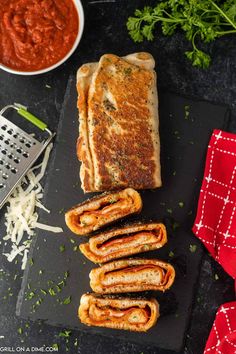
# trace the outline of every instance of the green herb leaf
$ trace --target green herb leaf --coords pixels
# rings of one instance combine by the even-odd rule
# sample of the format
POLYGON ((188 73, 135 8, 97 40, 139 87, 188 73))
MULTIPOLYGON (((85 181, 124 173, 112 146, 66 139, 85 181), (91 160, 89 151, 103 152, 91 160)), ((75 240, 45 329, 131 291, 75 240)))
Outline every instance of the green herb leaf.
POLYGON ((70 337, 71 333, 71 331, 69 330, 65 330, 59 333, 59 337, 70 337))
POLYGON ((27 296, 27 297, 30 301, 35 295, 35 294, 32 290, 27 296))
POLYGON ((127 25, 127 29, 134 42, 141 42, 145 39, 152 41, 154 38, 156 28, 159 22, 161 26, 162 33, 167 36, 173 35, 177 30, 181 29, 185 34, 186 39, 191 42, 192 49, 185 52, 186 57, 191 61, 193 66, 205 69, 209 67, 211 60, 210 56, 197 47, 201 42, 208 43, 213 41, 217 38, 227 34, 236 34, 236 5, 235 0, 218 1, 208 0, 195 1, 191 0, 165 0, 157 2, 155 7, 146 6, 141 10, 136 8, 134 16, 128 18, 127 25))
POLYGON ((64 280, 68 278, 69 274, 69 272, 67 270, 64 274, 64 280))
MULTIPOLYGON (((125 68, 124 71, 125 75, 129 76, 130 74, 131 76, 132 70, 129 66, 128 68, 125 68)), ((109 200, 110 203, 114 203, 118 200, 116 198, 112 198, 109 200)))
POLYGON ((192 51, 186 51, 185 54, 188 59, 192 61, 192 65, 198 67, 205 69, 208 68, 211 62, 211 59, 209 55, 200 50, 195 50, 195 49, 192 51))
POLYGON ((65 245, 60 245, 59 250, 60 248, 60 252, 64 252, 65 250, 65 245))
POLYGON ((71 296, 68 297, 63 300, 63 304, 65 304, 66 305, 71 303, 71 296))
POLYGON ((42 302, 43 300, 41 298, 37 300, 35 304, 35 305, 39 306, 42 302))
POLYGON ((74 346, 77 347, 78 345, 78 339, 76 338, 74 342, 74 346))
POLYGON ((53 288, 49 288, 48 291, 51 296, 55 296, 56 294, 55 290, 53 288))
POLYGON ((65 286, 65 281, 63 280, 59 282, 58 285, 58 286, 63 287, 65 286))
POLYGON ((173 258, 174 256, 174 252, 172 251, 169 252, 169 257, 173 258))
POLYGON ((21 334, 23 333, 23 331, 21 327, 20 326, 17 330, 18 334, 22 335, 21 334))
POLYGON ((57 292, 61 292, 61 289, 59 285, 56 285, 57 292))
POLYGON ((59 347, 57 343, 53 343, 55 344, 52 344, 52 348, 56 350, 57 352, 59 349, 59 347))
POLYGON ((191 253, 195 253, 197 249, 197 245, 194 245, 190 244, 189 249, 191 253))

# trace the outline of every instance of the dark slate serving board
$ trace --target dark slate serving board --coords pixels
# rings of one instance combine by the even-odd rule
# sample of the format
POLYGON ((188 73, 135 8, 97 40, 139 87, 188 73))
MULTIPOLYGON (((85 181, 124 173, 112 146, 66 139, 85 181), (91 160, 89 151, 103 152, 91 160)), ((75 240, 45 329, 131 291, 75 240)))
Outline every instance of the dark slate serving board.
POLYGON ((79 164, 76 158, 75 147, 78 131, 76 101, 75 78, 70 78, 66 94, 56 141, 54 147, 55 154, 50 166, 46 183, 45 204, 51 211, 50 215, 41 212, 40 221, 52 225, 63 226, 64 234, 54 234, 43 231, 38 232, 31 247, 30 256, 33 260, 27 264, 17 305, 17 314, 22 317, 33 320, 40 319, 50 324, 67 328, 72 328, 108 336, 117 336, 132 342, 145 343, 172 350, 181 350, 183 343, 191 312, 191 308, 198 277, 202 252, 201 245, 191 232, 191 228, 194 218, 204 165, 205 155, 209 138, 214 128, 226 128, 229 115, 227 107, 215 105, 208 102, 192 100, 188 98, 165 92, 159 93, 160 111, 161 154, 163 187, 155 191, 143 191, 142 195, 144 203, 143 211, 139 217, 132 218, 160 220, 164 221, 168 230, 169 242, 163 249, 141 255, 142 257, 159 258, 170 262, 175 266, 177 275, 176 280, 172 288, 164 294, 160 293, 144 294, 156 296, 160 303, 161 316, 156 326, 146 333, 138 333, 83 326, 77 318, 77 310, 80 298, 83 293, 90 291, 88 274, 95 265, 84 258, 76 248, 80 241, 84 242, 86 238, 80 238, 70 232, 66 227, 64 221, 64 211, 87 198, 80 189, 79 174, 79 164), (71 301, 68 305, 61 303, 71 295, 71 301), (190 252, 190 245, 197 245, 191 249, 196 252, 190 252), (66 248, 63 252, 59 251, 62 245, 66 248), (66 271, 70 272, 68 277, 63 276, 66 271))

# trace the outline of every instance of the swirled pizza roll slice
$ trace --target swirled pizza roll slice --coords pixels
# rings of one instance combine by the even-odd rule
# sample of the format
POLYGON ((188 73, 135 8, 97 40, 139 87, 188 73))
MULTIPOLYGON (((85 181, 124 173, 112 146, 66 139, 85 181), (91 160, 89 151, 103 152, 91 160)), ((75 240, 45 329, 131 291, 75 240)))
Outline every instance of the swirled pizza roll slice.
POLYGON ((167 234, 165 226, 161 223, 148 222, 150 223, 138 223, 114 229, 106 232, 102 232, 95 236, 91 237, 87 243, 79 245, 81 252, 90 260, 95 263, 104 263, 119 258, 139 253, 157 249, 165 245, 167 241, 167 234))
POLYGON ((95 326, 126 330, 143 332, 146 331, 156 324, 156 322, 159 316, 159 303, 154 299, 147 300, 145 299, 136 299, 104 296, 93 294, 84 294, 81 298, 78 313, 81 322, 89 326, 95 326))
POLYGON ((65 221, 70 230, 76 234, 81 235, 87 235, 96 230, 119 219, 132 214, 140 212, 142 207, 142 201, 138 192, 131 188, 123 189, 125 190, 103 194, 77 205, 65 213, 65 221))
POLYGON ((172 265, 156 259, 129 259, 125 260, 120 260, 107 263, 100 267, 92 270, 90 273, 90 286, 94 292, 104 294, 115 293, 134 292, 152 290, 159 290, 164 292, 166 290, 173 284, 175 276, 175 271, 172 265))

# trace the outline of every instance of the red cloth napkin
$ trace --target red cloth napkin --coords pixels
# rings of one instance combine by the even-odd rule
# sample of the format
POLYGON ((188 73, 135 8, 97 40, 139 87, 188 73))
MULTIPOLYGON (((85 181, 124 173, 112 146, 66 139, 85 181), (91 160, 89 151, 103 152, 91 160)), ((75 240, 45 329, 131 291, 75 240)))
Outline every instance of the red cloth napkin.
POLYGON ((208 148, 204 174, 198 205, 197 214, 193 228, 193 232, 204 244, 211 254, 222 266, 229 275, 236 279, 236 135, 218 130, 214 130, 208 148))
POLYGON ((236 354, 236 302, 231 302, 225 304, 221 306, 217 312, 215 321, 211 330, 204 352, 204 354, 212 354, 216 353, 223 354, 236 354))
MULTIPOLYGON (((203 181, 199 197, 197 214, 193 228, 195 234, 204 244, 211 254, 222 266, 229 275, 236 279, 236 135, 218 130, 214 130, 208 148, 203 181)), ((204 353, 213 354, 236 354, 236 302, 232 302, 221 306, 217 313, 216 318, 209 336, 204 353)))

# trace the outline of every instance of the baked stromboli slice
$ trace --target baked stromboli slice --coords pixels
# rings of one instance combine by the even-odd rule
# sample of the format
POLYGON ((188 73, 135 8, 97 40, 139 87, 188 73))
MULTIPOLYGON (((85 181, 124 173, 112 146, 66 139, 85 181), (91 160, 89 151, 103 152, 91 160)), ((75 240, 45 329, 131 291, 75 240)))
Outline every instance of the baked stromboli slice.
POLYGON ((87 258, 95 263, 104 263, 111 260, 139 253, 157 249, 165 245, 167 241, 167 235, 165 226, 161 223, 148 222, 150 223, 138 223, 117 228, 106 232, 102 232, 90 238, 88 242, 80 245, 80 250, 87 258))
POLYGON ((140 212, 142 208, 142 201, 138 192, 131 188, 126 188, 126 189, 119 191, 109 193, 105 193, 77 205, 65 213, 65 221, 70 230, 76 234, 81 235, 87 235, 96 230, 119 219, 132 214, 140 212))
POLYGON ((159 316, 159 303, 154 299, 147 300, 145 299, 135 299, 103 296, 94 294, 84 294, 81 298, 78 313, 81 322, 89 326, 95 326, 134 331, 146 331, 154 326, 159 316))
POLYGON ((172 265, 156 259, 129 259, 125 260, 120 260, 107 263, 100 267, 92 270, 90 273, 90 286, 94 292, 104 294, 115 293, 134 292, 150 290, 159 290, 164 292, 166 290, 173 284, 175 276, 175 271, 172 265))
POLYGON ((159 130, 158 100, 154 57, 148 53, 142 52, 128 55, 122 58, 116 55, 110 54, 103 55, 97 63, 83 64, 77 72, 77 85, 78 99, 77 104, 79 111, 79 136, 77 144, 77 157, 81 161, 80 176, 82 189, 86 192, 93 192, 113 190, 119 188, 131 187, 137 189, 147 189, 161 187, 160 147, 159 130))

